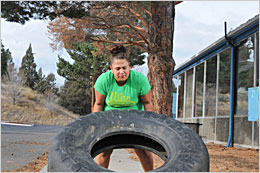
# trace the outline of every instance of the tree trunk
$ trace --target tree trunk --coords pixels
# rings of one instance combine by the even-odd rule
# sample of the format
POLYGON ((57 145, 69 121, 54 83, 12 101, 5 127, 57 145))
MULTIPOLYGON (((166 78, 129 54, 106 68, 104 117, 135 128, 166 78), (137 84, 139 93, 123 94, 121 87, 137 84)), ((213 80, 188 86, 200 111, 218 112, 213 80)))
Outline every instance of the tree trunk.
POLYGON ((93 112, 94 104, 95 99, 94 96, 95 98, 94 92, 95 92, 94 88, 95 78, 96 77, 92 76, 92 97, 91 108, 91 112, 93 112))
POLYGON ((148 61, 148 66, 149 70, 148 77, 151 85, 152 95, 152 99, 154 107, 154 111, 157 113, 162 114, 169 116, 172 116, 172 105, 173 97, 172 99, 173 87, 173 82, 172 77, 174 70, 175 63, 173 57, 172 58, 173 44, 174 18, 175 16, 174 2, 168 1, 153 1, 151 9, 153 14, 149 32, 150 38, 149 52, 148 61))

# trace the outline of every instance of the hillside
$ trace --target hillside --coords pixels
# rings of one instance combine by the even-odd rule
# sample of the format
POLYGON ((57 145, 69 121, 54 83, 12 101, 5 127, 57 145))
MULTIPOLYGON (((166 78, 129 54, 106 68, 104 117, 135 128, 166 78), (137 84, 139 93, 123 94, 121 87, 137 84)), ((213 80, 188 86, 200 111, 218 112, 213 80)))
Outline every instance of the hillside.
POLYGON ((8 122, 31 123, 36 124, 59 125, 65 125, 73 121, 79 117, 79 115, 73 113, 58 105, 53 103, 45 96, 38 93, 34 91, 29 88, 22 88, 20 95, 16 99, 16 103, 17 104, 13 105, 13 98, 10 93, 8 89, 9 86, 2 83, 1 86, 1 122, 8 122))

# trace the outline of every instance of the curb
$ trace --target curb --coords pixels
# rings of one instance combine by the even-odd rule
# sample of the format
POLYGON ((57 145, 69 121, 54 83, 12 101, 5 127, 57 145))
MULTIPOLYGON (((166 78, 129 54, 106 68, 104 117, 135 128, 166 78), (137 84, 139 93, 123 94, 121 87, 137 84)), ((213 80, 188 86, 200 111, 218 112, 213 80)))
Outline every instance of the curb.
POLYGON ((30 127, 35 125, 33 124, 18 123, 6 122, 1 122, 1 124, 5 125, 9 125, 22 126, 29 126, 30 127))

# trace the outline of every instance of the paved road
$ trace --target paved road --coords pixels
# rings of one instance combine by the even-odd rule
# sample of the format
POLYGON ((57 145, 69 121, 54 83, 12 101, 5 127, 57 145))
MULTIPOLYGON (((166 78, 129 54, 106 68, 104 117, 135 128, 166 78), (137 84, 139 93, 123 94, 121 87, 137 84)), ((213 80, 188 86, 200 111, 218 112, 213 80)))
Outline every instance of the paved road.
POLYGON ((30 162, 37 159, 37 157, 42 155, 46 151, 49 149, 52 139, 61 131, 62 127, 57 126, 41 125, 25 126, 9 125, 3 125, 2 123, 1 128, 1 171, 15 170, 21 168, 30 162))

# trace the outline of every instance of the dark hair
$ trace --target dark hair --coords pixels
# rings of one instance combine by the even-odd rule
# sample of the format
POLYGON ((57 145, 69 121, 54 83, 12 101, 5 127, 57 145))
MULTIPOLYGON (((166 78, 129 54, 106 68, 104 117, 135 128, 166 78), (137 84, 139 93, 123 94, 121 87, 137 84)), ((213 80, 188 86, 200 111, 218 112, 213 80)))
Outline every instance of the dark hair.
POLYGON ((111 49, 112 58, 111 56, 110 61, 110 65, 111 63, 111 66, 114 61, 115 60, 120 59, 124 59, 128 61, 130 65, 130 61, 126 55, 126 48, 122 45, 117 45, 111 49))

